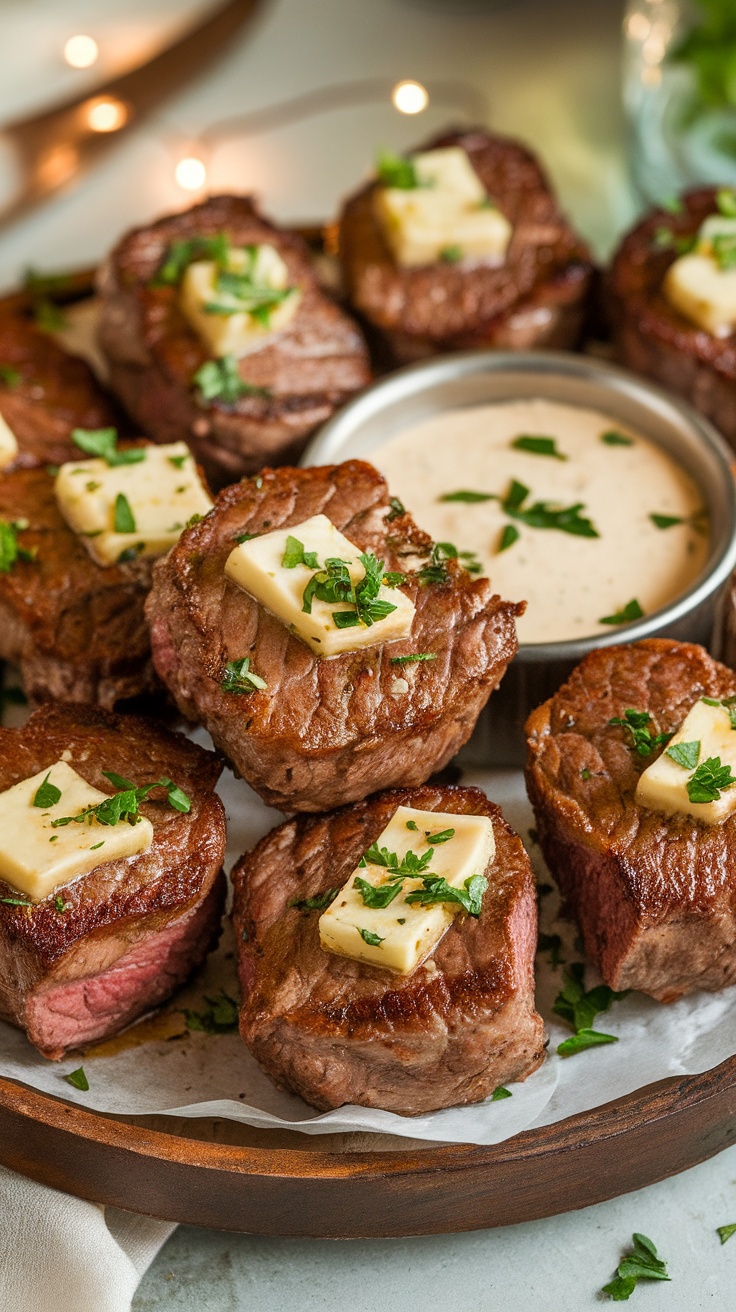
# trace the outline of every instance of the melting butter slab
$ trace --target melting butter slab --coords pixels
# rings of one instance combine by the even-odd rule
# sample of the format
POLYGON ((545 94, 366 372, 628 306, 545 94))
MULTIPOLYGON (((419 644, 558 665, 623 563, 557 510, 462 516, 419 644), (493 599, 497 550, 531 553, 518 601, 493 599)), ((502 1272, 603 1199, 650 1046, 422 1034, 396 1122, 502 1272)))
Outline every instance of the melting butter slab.
POLYGON ((461 147, 448 147, 413 155, 411 161, 419 185, 411 188, 381 187, 376 189, 374 202, 378 219, 397 263, 403 267, 427 265, 451 256, 455 259, 472 258, 495 264, 503 263, 512 233, 511 225, 502 213, 487 198, 485 190, 466 153, 461 147))
POLYGON ((16 437, 14 433, 4 417, 0 414, 0 469, 5 468, 14 460, 18 452, 18 445, 16 437))
POLYGON ((53 828, 53 820, 63 817, 73 816, 103 801, 109 795, 93 787, 65 762, 58 761, 48 768, 0 793, 0 877, 20 893, 33 900, 44 899, 58 887, 104 863, 138 854, 148 849, 153 841, 153 827, 145 817, 132 826, 125 821, 112 826, 84 822, 53 828), (48 782, 60 790, 61 796, 53 806, 35 807, 34 799, 48 775, 48 782))
POLYGON ((175 543, 188 520, 194 515, 203 516, 212 508, 212 501, 201 481, 193 458, 185 442, 145 447, 145 459, 136 463, 111 466, 103 459, 90 459, 65 463, 60 468, 55 481, 55 494, 60 511, 67 523, 80 537, 95 562, 104 567, 116 563, 124 552, 130 558, 161 555, 175 543), (120 496, 124 498, 133 517, 134 529, 122 532, 116 525, 116 505, 120 496))
POLYGON ((729 767, 732 775, 736 776, 736 729, 732 728, 728 709, 721 705, 713 706, 701 700, 695 703, 663 753, 640 776, 635 797, 637 804, 667 813, 689 815, 711 824, 724 822, 736 809, 736 784, 720 790, 720 797, 708 802, 692 801, 687 789, 698 765, 716 757, 720 766, 729 767), (681 744, 698 744, 697 754, 692 747, 692 758, 697 764, 691 769, 678 763, 670 753, 681 744))
POLYGON ((664 291, 671 304, 696 326, 717 337, 729 336, 736 327, 736 267, 721 267, 715 249, 722 241, 731 247, 736 244, 736 219, 714 215, 705 220, 699 231, 695 250, 678 258, 668 269, 663 286, 664 291))
POLYGON ((268 243, 251 247, 229 249, 226 270, 222 270, 215 261, 203 260, 189 263, 182 279, 180 301, 182 312, 215 358, 231 355, 240 358, 262 347, 273 334, 287 327, 297 312, 303 294, 298 287, 288 287, 288 267, 276 249, 268 243), (237 278, 243 279, 238 288, 237 278))
POLYGON ((415 612, 414 603, 397 588, 381 587, 377 598, 395 608, 390 614, 369 626, 361 625, 340 629, 333 618, 336 613, 354 611, 352 605, 312 599, 311 614, 303 610, 305 589, 316 570, 302 563, 290 569, 282 565, 289 536, 302 543, 306 553, 314 553, 321 568, 327 559, 337 559, 346 563, 353 585, 365 577, 365 568, 360 559, 360 549, 346 538, 325 515, 319 514, 291 528, 266 533, 238 545, 230 554, 225 565, 226 575, 238 586, 249 593, 309 645, 318 656, 328 657, 409 636, 415 612))
MULTIPOLYGON (((385 908, 372 908, 366 905, 356 879, 381 887, 391 883, 388 869, 366 860, 366 865, 356 868, 337 896, 319 919, 320 944, 323 950, 386 968, 404 975, 409 974, 428 957, 462 908, 457 902, 423 906, 406 902, 406 895, 422 887, 423 876, 405 879, 398 894, 385 908)), ((376 847, 395 853, 400 862, 409 851, 421 858, 432 848, 433 853, 424 873, 443 877, 452 887, 461 889, 473 875, 483 875, 495 857, 495 841, 492 823, 488 817, 424 811, 400 805, 376 842, 376 847), (432 844, 432 836, 450 831, 455 831, 444 842, 432 844)))

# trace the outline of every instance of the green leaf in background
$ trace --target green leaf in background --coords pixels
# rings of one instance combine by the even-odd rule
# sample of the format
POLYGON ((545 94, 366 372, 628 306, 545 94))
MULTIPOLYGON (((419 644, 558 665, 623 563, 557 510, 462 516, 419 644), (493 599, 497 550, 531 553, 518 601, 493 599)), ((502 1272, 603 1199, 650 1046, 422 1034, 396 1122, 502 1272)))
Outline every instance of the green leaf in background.
POLYGON ((618 1266, 616 1278, 604 1287, 602 1291, 613 1301, 626 1301, 634 1291, 639 1280, 645 1279, 650 1280, 669 1281, 666 1262, 661 1259, 653 1242, 644 1234, 636 1233, 632 1236, 633 1250, 624 1256, 618 1266))

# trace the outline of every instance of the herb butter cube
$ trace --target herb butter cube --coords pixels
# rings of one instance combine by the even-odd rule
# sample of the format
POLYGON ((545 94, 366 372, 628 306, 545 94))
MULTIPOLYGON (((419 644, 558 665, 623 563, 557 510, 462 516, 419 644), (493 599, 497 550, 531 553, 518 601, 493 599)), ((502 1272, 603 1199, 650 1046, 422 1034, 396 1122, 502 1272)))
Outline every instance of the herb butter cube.
POLYGON ((0 469, 5 468, 14 460, 18 453, 18 444, 14 433, 4 417, 0 413, 0 469))
POLYGON ((146 448, 145 459, 137 463, 111 466, 103 459, 91 459, 66 463, 61 466, 55 480, 55 494, 60 511, 69 526, 80 536, 93 560, 101 566, 108 566, 118 561, 123 553, 131 553, 131 557, 161 555, 176 542, 188 520, 194 515, 203 516, 212 508, 212 501, 201 480, 187 444, 180 442, 161 446, 152 445, 146 448), (124 498, 135 526, 134 531, 122 531, 116 511, 120 495, 124 498))
POLYGON ((103 801, 108 795, 92 786, 64 761, 58 761, 50 767, 0 793, 0 877, 20 893, 33 900, 44 899, 58 887, 106 862, 136 855, 148 849, 153 841, 153 827, 145 817, 133 826, 124 821, 110 827, 94 822, 74 823, 54 828, 54 819, 75 815, 103 801), (49 807, 34 806, 34 799, 48 775, 48 782, 60 791, 61 797, 49 807))
POLYGON ((260 349, 273 334, 287 327, 297 312, 302 296, 299 287, 288 287, 289 272, 287 265, 273 245, 264 244, 253 247, 229 249, 226 269, 222 270, 215 261, 195 261, 188 265, 181 282, 180 307, 185 316, 215 359, 230 355, 239 358, 260 349), (228 281, 229 274, 248 279, 238 291, 236 282, 228 281), (276 299, 268 293, 278 293, 276 299))
POLYGON ((348 540, 325 515, 319 514, 298 525, 266 533, 238 545, 230 554, 225 565, 225 573, 234 583, 252 596, 300 637, 319 656, 328 657, 410 636, 415 610, 414 603, 398 588, 381 585, 377 600, 396 608, 371 624, 340 628, 334 618, 335 614, 354 615, 355 606, 312 598, 310 614, 304 611, 304 592, 316 570, 305 563, 287 569, 283 564, 289 537, 300 541, 306 554, 314 553, 320 569, 329 558, 343 561, 347 566, 351 582, 357 585, 365 576, 365 567, 360 558, 360 548, 348 540))
POLYGON ((718 758, 722 766, 730 768, 732 775, 736 776, 736 729, 731 727, 731 717, 727 708, 721 705, 712 706, 701 700, 694 705, 662 754, 640 776, 635 797, 637 804, 667 813, 689 815, 711 824, 724 822, 736 809, 736 785, 724 788, 717 799, 706 802, 692 802, 688 792, 688 784, 693 778, 694 770, 677 763, 668 753, 683 743, 700 743, 697 761, 700 765, 711 758, 718 758))
MULTIPOLYGON (((323 950, 379 966, 404 975, 411 973, 428 957, 462 908, 459 903, 443 902, 428 906, 407 902, 407 895, 422 888, 422 877, 403 879, 400 892, 384 907, 368 907, 356 878, 380 888, 391 883, 387 867, 371 863, 366 857, 366 864, 357 868, 319 920, 320 943, 323 950)), ((388 850, 401 861, 409 852, 420 858, 432 849, 433 854, 423 873, 443 877, 452 888, 463 889, 467 879, 484 874, 496 855, 492 822, 488 817, 424 811, 400 805, 376 842, 375 848, 388 850), (440 835, 441 842, 432 842, 432 835, 440 835)))
POLYGON ((512 231, 511 225, 499 210, 488 203, 484 189, 465 151, 456 147, 416 154, 411 160, 420 186, 408 189, 379 187, 375 194, 376 212, 387 241, 398 264, 406 268, 435 263, 446 249, 457 249, 461 258, 481 259, 488 263, 500 264, 504 261, 512 231))
POLYGON ((736 325, 736 269, 721 270, 711 254, 696 252, 678 258, 669 268, 664 283, 664 292, 671 304, 696 326, 717 337, 729 336, 736 325))

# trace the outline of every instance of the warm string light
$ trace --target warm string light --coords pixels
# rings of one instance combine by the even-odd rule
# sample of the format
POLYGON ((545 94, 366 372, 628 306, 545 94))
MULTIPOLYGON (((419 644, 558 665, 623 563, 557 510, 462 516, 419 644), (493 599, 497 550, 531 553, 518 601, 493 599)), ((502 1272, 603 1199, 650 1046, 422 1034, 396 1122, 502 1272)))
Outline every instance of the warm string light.
POLYGON ((115 132, 122 128, 128 120, 128 110, 123 102, 112 97, 99 97, 87 102, 84 110, 88 126, 93 132, 104 133, 115 132))
POLYGON ((416 81, 405 80, 396 84, 391 94, 391 99, 394 106, 401 114, 414 115, 423 112, 429 104, 429 95, 425 87, 416 81))
POLYGON ((198 157, 192 155, 182 158, 177 164, 175 170, 176 183, 185 191, 197 192, 203 189, 207 179, 207 171, 205 163, 198 157))
POLYGON ((85 69, 94 65, 97 61, 99 54, 99 48, 96 41, 91 36, 80 34, 69 38, 64 47, 63 53, 65 61, 72 67, 76 69, 85 69))

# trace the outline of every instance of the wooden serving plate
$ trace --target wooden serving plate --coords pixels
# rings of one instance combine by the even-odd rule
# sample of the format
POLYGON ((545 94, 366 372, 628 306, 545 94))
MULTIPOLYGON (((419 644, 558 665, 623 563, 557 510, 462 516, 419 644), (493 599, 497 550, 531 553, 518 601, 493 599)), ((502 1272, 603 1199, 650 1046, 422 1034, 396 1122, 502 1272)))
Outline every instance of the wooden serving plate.
POLYGON ((37 1181, 84 1198, 173 1221, 254 1234, 332 1238, 387 1237, 464 1231, 518 1223, 588 1206, 676 1174, 736 1143, 736 1056, 704 1074, 667 1080, 565 1121, 523 1133, 497 1146, 406 1147, 401 1150, 365 1150, 366 1135, 318 1136, 257 1131, 233 1122, 194 1121, 160 1116, 124 1119, 97 1114, 0 1077, 0 1163, 37 1181))

